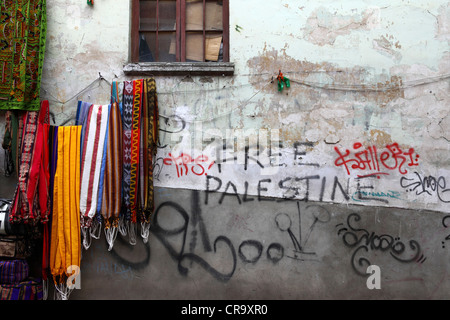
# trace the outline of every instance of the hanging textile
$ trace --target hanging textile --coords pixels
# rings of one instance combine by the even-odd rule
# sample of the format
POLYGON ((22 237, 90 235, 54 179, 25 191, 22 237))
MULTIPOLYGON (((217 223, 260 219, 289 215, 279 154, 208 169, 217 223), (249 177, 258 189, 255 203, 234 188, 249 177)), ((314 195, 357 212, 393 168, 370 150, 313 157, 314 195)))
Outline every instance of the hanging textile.
POLYGON ((122 114, 122 104, 123 98, 124 82, 113 81, 111 85, 111 104, 116 103, 118 103, 120 112, 121 116, 122 114))
POLYGON ((50 245, 50 268, 58 295, 62 299, 67 299, 71 291, 66 284, 67 278, 71 275, 69 267, 74 266, 79 268, 81 259, 80 211, 80 162, 81 126, 60 126, 57 130, 57 162, 53 185, 53 200, 52 221, 50 245))
POLYGON ((118 231, 119 218, 122 206, 122 172, 123 164, 122 154, 123 150, 122 145, 122 120, 118 103, 114 102, 110 106, 108 127, 106 135, 106 139, 105 147, 106 153, 101 204, 100 209, 100 213, 104 220, 105 224, 105 231, 106 239, 109 245, 109 250, 111 250, 118 231))
POLYGON ((153 159, 156 154, 159 126, 158 101, 157 102, 156 83, 152 77, 151 79, 144 79, 143 93, 141 130, 142 130, 141 138, 140 185, 140 209, 141 235, 144 241, 147 242, 149 234, 150 222, 151 215, 153 214, 154 208, 153 177, 153 159))
POLYGON ((53 215, 53 207, 54 185, 54 179, 56 171, 57 159, 57 151, 58 141, 57 137, 58 133, 58 126, 54 126, 48 125, 48 148, 49 176, 49 192, 48 190, 49 198, 49 217, 48 221, 43 222, 43 235, 42 239, 43 243, 42 250, 42 274, 44 294, 44 300, 47 300, 48 279, 51 273, 49 256, 50 258, 50 236, 51 218, 53 215))
POLYGON ((80 202, 81 224, 83 235, 83 244, 86 249, 90 247, 90 242, 91 226, 95 215, 97 211, 98 194, 103 153, 105 142, 106 131, 108 123, 108 107, 100 105, 91 105, 83 126, 84 132, 81 155, 81 191, 80 202))
POLYGON ((49 177, 48 170, 48 158, 46 155, 47 149, 46 147, 48 135, 46 124, 49 122, 49 106, 48 101, 43 101, 42 106, 39 112, 33 111, 29 111, 24 114, 22 119, 23 127, 21 137, 18 165, 18 181, 12 204, 10 210, 10 219, 11 223, 30 223, 34 224, 40 220, 46 221, 48 218, 48 181, 49 177))
POLYGON ((136 228, 137 224, 138 194, 139 163, 140 153, 140 122, 142 99, 142 80, 124 81, 123 106, 123 146, 124 150, 123 155, 123 196, 125 208, 124 222, 130 233, 130 243, 135 245, 136 228))
POLYGON ((3 139, 2 146, 5 151, 5 176, 10 176, 17 172, 17 157, 18 121, 17 110, 8 110, 5 114, 5 130, 3 139))
POLYGON ((17 0, 13 1, 0 1, 1 12, 0 27, 3 36, 0 45, 0 109, 9 110, 14 109, 38 111, 40 107, 40 88, 42 69, 45 51, 46 31, 46 0, 17 0))

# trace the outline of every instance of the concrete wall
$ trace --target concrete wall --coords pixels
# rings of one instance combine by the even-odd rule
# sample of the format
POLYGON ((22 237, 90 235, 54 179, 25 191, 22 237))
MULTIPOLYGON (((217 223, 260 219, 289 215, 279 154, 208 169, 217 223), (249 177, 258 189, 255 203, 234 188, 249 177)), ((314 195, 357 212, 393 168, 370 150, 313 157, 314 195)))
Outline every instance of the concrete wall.
MULTIPOLYGON (((230 57, 236 68, 233 76, 156 77, 161 119, 161 134, 154 174, 157 188, 157 218, 149 244, 128 245, 126 237, 108 253, 102 237, 83 255, 82 269, 82 289, 74 292, 72 298, 186 298, 186 291, 199 298, 449 298, 448 233, 450 206, 449 28, 448 19, 450 8, 447 1, 379 1, 376 6, 360 1, 310 1, 278 0, 267 2, 230 0, 230 57), (381 266, 382 290, 368 290, 365 283, 367 262, 381 266), (291 81, 291 87, 279 92, 275 79, 280 69, 291 81)), ((57 124, 70 124, 75 115, 77 100, 108 104, 110 92, 107 82, 97 80, 99 73, 110 82, 134 78, 124 76, 122 69, 128 60, 130 1, 121 0, 110 3, 96 1, 94 7, 72 0, 47 0, 48 38, 42 85, 42 99, 48 99, 57 124)))
POLYGON ((235 196, 224 196, 220 193, 208 194, 202 191, 165 188, 156 188, 157 209, 148 244, 139 241, 135 246, 129 246, 128 237, 119 236, 112 250, 108 251, 104 237, 93 241, 89 251, 83 251, 81 271, 81 289, 72 291, 70 299, 301 299, 448 299, 450 286, 448 274, 449 249, 450 243, 444 239, 450 232, 442 224, 450 225, 450 217, 443 221, 443 215, 437 212, 311 202, 283 201, 267 198, 248 197, 240 203, 235 196), (380 289, 369 290, 366 285, 368 265, 378 265, 381 272, 380 289))

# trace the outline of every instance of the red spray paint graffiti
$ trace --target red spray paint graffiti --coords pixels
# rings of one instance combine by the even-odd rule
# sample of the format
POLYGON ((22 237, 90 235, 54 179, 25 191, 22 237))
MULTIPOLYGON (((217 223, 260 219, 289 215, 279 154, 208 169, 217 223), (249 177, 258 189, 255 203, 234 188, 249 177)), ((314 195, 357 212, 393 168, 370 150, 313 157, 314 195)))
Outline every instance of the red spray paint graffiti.
POLYGON ((369 172, 369 173, 362 175, 358 175, 358 177, 376 176, 378 178, 382 175, 388 175, 389 173, 383 171, 388 170, 398 170, 399 173, 403 175, 408 172, 405 167, 411 167, 418 166, 419 155, 415 153, 414 149, 410 148, 406 151, 402 150, 397 143, 388 144, 380 153, 375 146, 364 147, 361 143, 357 142, 353 144, 353 152, 347 149, 342 154, 338 147, 334 148, 338 156, 334 162, 336 166, 344 166, 349 176, 351 171, 358 170, 369 172))
POLYGON ((206 169, 206 164, 209 160, 206 155, 201 155, 194 159, 190 155, 185 153, 181 153, 180 156, 176 157, 169 153, 169 157, 163 159, 164 166, 165 165, 171 166, 169 165, 175 164, 177 172, 177 177, 181 177, 188 174, 190 172, 198 176, 207 175, 206 170, 210 169, 214 163, 213 160, 206 169))

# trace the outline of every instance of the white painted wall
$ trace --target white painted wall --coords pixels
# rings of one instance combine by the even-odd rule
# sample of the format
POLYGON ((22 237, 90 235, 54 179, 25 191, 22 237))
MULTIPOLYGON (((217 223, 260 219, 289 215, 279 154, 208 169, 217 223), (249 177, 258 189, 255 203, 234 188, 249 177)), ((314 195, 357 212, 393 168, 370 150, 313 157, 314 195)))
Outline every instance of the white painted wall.
MULTIPOLYGON (((276 0, 266 2, 230 0, 230 56, 235 65, 235 76, 219 77, 156 77, 162 129, 168 131, 179 130, 182 118, 186 126, 177 135, 161 131, 161 147, 157 154, 155 186, 206 190, 207 175, 196 176, 193 171, 180 175, 175 165, 164 159, 186 153, 194 159, 203 154, 209 158, 203 165, 206 173, 223 181, 219 191, 234 192, 233 184, 239 194, 304 198, 309 180, 309 200, 432 210, 450 212, 450 189, 449 44, 449 3, 443 0, 423 1, 378 1, 376 6, 363 1, 312 1, 276 0), (376 145, 379 158, 389 144, 398 143, 403 152, 414 148, 413 156, 419 155, 416 166, 402 165, 407 174, 381 166, 380 170, 351 171, 349 176, 343 166, 336 166, 336 147, 343 152, 347 149, 351 151, 357 141, 367 148, 376 145), (245 145, 238 146, 234 155, 238 157, 237 163, 224 165, 218 170, 215 148, 220 145, 200 145, 212 132, 224 138, 227 130, 249 130, 261 135, 271 132, 273 141, 281 141, 280 157, 272 157, 272 168, 261 141, 259 150, 250 144, 249 153, 263 165, 264 169, 251 159, 245 171, 245 145), (291 80, 291 87, 278 93, 275 78, 279 69, 291 80), (374 187, 362 191, 378 193, 369 200, 352 199, 359 184, 374 187), (299 144, 298 150, 307 152, 301 159, 294 159, 296 142, 312 144, 306 149, 299 144), (332 196, 335 176, 351 198, 346 200, 338 187, 332 196), (359 176, 381 171, 380 179, 355 179, 359 176), (435 184, 427 185, 423 178, 433 176, 435 184), (313 166, 298 165, 300 162, 317 164, 313 166)), ((123 75, 122 66, 128 62, 129 50, 130 1, 122 0, 111 1, 97 0, 92 8, 82 1, 68 0, 47 0, 48 27, 47 46, 42 83, 42 99, 48 99, 58 125, 75 116, 77 99, 100 104, 109 102, 109 88, 107 82, 94 82, 87 92, 79 93, 101 75, 110 82, 132 79, 123 75)), ((186 166, 190 170, 202 172, 198 163, 186 166)), ((210 190, 218 188, 218 180, 210 178, 210 190)))

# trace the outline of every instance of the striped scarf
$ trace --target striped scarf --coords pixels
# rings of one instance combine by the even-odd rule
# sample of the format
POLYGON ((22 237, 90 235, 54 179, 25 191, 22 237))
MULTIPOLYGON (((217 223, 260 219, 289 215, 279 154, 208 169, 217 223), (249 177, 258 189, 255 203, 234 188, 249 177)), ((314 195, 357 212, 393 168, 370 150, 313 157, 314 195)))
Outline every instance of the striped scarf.
POLYGON ((120 212, 122 205, 122 171, 123 165, 122 152, 122 120, 118 103, 116 102, 110 105, 109 121, 106 136, 106 144, 104 149, 106 153, 104 171, 102 197, 99 211, 105 223, 105 234, 111 250, 115 237, 118 226, 120 212))
POLYGON ((14 284, 6 284, 0 285, 0 300, 43 300, 43 288, 42 284, 37 279, 30 280, 24 281, 20 283, 14 284))
POLYGON ((48 138, 48 126, 44 126, 49 123, 49 105, 47 100, 43 101, 39 112, 33 111, 29 111, 24 114, 22 120, 22 130, 18 163, 18 182, 12 204, 10 210, 10 219, 11 223, 27 223, 34 224, 41 219, 45 223, 48 219, 49 209, 48 184, 49 177, 47 140, 48 138))
POLYGON ((84 134, 82 143, 81 156, 81 171, 80 202, 81 224, 84 237, 83 244, 87 250, 90 244, 88 238, 90 234, 92 222, 97 211, 98 194, 99 188, 103 155, 103 151, 105 143, 105 138, 108 124, 109 112, 108 106, 96 105, 92 105, 90 108, 83 125, 84 134))

